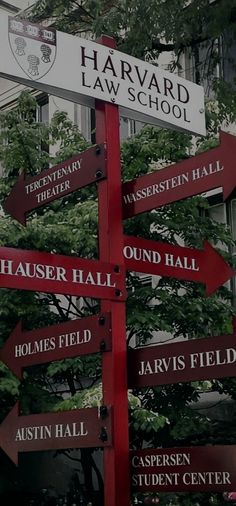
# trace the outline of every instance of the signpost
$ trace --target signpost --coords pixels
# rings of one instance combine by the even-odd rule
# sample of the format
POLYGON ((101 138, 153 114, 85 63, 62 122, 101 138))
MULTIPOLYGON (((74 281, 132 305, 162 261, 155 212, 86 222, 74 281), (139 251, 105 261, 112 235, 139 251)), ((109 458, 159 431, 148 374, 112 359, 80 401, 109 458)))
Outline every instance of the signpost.
POLYGON ((111 351, 111 320, 109 312, 99 315, 73 320, 50 326, 25 332, 22 331, 22 323, 20 321, 9 337, 4 346, 0 351, 0 358, 14 373, 17 377, 21 378, 23 368, 34 365, 99 352, 111 351))
MULTIPOLYGON (((101 310, 111 312, 112 351, 102 355, 102 370, 103 404, 113 406, 113 446, 104 449, 104 459, 103 463, 104 475, 104 506, 130 506, 129 442, 127 379, 127 353, 126 330, 126 304, 120 298, 113 300, 103 300, 101 304, 101 310)), ((122 221, 121 174, 119 129, 119 112, 117 106, 96 101, 96 142, 101 143, 105 142, 107 150, 107 179, 99 183, 98 190, 99 243, 100 261, 116 263, 125 269, 123 252, 124 240, 122 221)), ((102 37, 101 43, 109 45, 112 52, 115 42, 107 37, 102 37)))
POLYGON ((226 377, 234 377, 236 368, 236 336, 234 331, 233 335, 196 339, 169 344, 165 344, 129 350, 128 357, 129 388, 136 388, 188 382, 200 380, 221 378, 226 377))
POLYGON ((0 287, 46 292, 51 293, 75 295, 103 299, 116 299, 124 300, 126 295, 125 282, 125 274, 124 269, 117 265, 99 261, 42 252, 23 250, 11 248, 0 247, 0 287))
POLYGON ((150 274, 163 276, 192 281, 202 283, 206 285, 206 294, 210 295, 220 286, 230 279, 235 274, 234 270, 230 267, 219 253, 206 241, 205 241, 203 250, 198 250, 191 248, 171 245, 171 244, 159 242, 131 236, 125 236, 124 241, 124 249, 125 265, 128 270, 150 274))
MULTIPOLYGON (((225 199, 236 185, 230 154, 235 149, 236 141, 231 135, 221 133, 221 145, 210 151, 124 184, 122 189, 121 178, 119 134, 119 111, 126 116, 141 121, 203 135, 205 131, 203 88, 152 65, 116 51, 113 39, 103 37, 97 43, 59 32, 50 27, 35 25, 29 21, 10 17, 3 12, 0 19, 0 42, 5 51, 0 54, 0 76, 96 109, 96 138, 99 148, 94 147, 25 181, 22 174, 4 205, 5 209, 24 225, 27 213, 90 183, 98 181, 99 235, 99 260, 95 260, 0 247, 0 287, 82 296, 101 299, 101 315, 22 333, 20 322, 1 352, 1 358, 20 376, 22 367, 53 360, 106 350, 102 357, 103 405, 99 411, 94 408, 36 415, 18 416, 18 404, 13 408, 0 427, 0 445, 16 464, 19 452, 84 447, 104 447, 104 506, 130 506, 130 470, 133 489, 139 491, 230 491, 236 488, 236 447, 228 446, 142 450, 129 452, 128 421, 126 324, 125 307, 125 269, 205 283, 209 295, 235 273, 207 242, 203 251, 180 247, 133 237, 124 237, 122 226, 122 194, 123 198, 123 219, 222 185, 225 199), (112 434, 110 408, 113 413, 112 434), (106 163, 104 151, 106 145, 106 163)), ((234 335, 201 340, 201 350, 198 341, 153 347, 145 350, 134 350, 129 354, 130 385, 137 387, 197 379, 232 375, 236 357, 234 335)))
POLYGON ((132 485, 134 490, 146 492, 148 491, 163 492, 194 492, 213 491, 218 492, 235 490, 236 482, 236 445, 219 445, 202 447, 200 446, 192 447, 137 450, 131 451, 130 454, 132 474, 132 485))
POLYGON ((42 414, 38 414, 23 416, 18 416, 19 407, 17 403, 2 423, 0 427, 0 439, 1 447, 16 465, 18 464, 18 453, 23 452, 51 450, 71 448, 94 447, 102 447, 111 445, 112 441, 111 432, 111 415, 109 409, 103 409, 102 413, 106 412, 106 416, 101 416, 97 408, 90 408, 42 414))
POLYGON ((26 220, 26 214, 31 211, 69 194, 78 189, 101 180, 106 176, 105 150, 103 145, 98 146, 94 146, 69 159, 41 172, 35 176, 25 179, 23 172, 19 177, 17 181, 3 205, 4 210, 10 214, 14 218, 24 225, 26 220))
POLYGON ((184 160, 160 170, 142 176, 137 179, 123 183, 122 189, 123 201, 123 218, 128 218, 173 202, 205 192, 219 187, 223 187, 223 195, 225 200, 229 196, 236 186, 236 172, 232 158, 232 154, 236 149, 236 137, 227 133, 221 131, 220 136, 220 145, 208 151, 184 160))
POLYGON ((190 81, 180 78, 177 74, 169 73, 151 64, 97 43, 61 32, 49 27, 35 25, 27 20, 14 19, 2 11, 0 21, 0 44, 4 49, 0 56, 0 76, 63 98, 74 102, 78 102, 89 107, 94 107, 96 99, 119 105, 121 115, 140 121, 151 123, 165 127, 169 127, 198 134, 205 135, 204 96, 203 88, 190 81))

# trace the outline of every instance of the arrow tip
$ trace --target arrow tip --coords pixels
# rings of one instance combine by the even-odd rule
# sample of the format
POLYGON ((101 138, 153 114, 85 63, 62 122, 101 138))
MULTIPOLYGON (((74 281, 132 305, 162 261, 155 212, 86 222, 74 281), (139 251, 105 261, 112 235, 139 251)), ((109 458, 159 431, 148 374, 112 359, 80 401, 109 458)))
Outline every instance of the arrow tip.
POLYGON ((20 365, 20 360, 15 355, 15 346, 22 341, 22 324, 21 319, 15 327, 9 337, 2 349, 0 351, 0 358, 6 365, 16 376, 20 380, 22 376, 22 369, 20 365))
POLYGON ((5 200, 2 205, 5 212, 15 219, 20 223, 25 226, 26 224, 25 211, 24 207, 25 203, 24 194, 24 172, 19 177, 8 196, 5 200))
POLYGON ((234 165, 234 154, 236 150, 236 136, 228 133, 221 130, 220 133, 220 146, 223 150, 222 154, 222 158, 225 171, 225 176, 223 179, 223 195, 224 201, 230 196, 236 185, 236 177, 235 173, 236 169, 234 165))
POLYGON ((17 402, 0 426, 0 445, 2 449, 6 454, 12 461, 17 467, 18 464, 18 453, 16 444, 14 438, 14 433, 17 426, 19 409, 19 403, 17 402))
POLYGON ((206 276, 206 295, 208 296, 212 294, 221 286, 228 281, 234 276, 235 276, 235 272, 220 254, 212 247, 208 241, 205 241, 204 245, 204 249, 206 256, 206 261, 205 259, 206 266, 210 266, 205 268, 206 276))

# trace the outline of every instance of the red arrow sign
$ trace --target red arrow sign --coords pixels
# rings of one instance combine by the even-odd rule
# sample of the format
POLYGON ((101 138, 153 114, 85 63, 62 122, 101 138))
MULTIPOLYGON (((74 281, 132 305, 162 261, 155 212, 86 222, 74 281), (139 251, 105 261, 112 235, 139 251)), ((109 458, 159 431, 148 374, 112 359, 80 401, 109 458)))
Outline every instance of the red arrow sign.
POLYGON ((153 491, 164 492, 171 492, 228 491, 235 490, 236 484, 236 445, 220 445, 218 446, 203 446, 154 449, 136 450, 131 450, 130 455, 132 482, 133 488, 138 491, 149 492, 153 491))
POLYGON ((128 270, 150 274, 163 276, 202 283, 206 285, 206 294, 209 295, 231 278, 235 274, 233 269, 229 266, 220 254, 206 241, 204 244, 204 250, 198 250, 191 248, 175 246, 165 243, 129 236, 125 236, 124 241, 124 249, 125 265, 128 270))
POLYGON ((236 186, 236 171, 234 165, 234 154, 236 151, 236 137, 221 131, 220 136, 220 145, 208 151, 175 164, 149 174, 142 176, 137 179, 124 183, 122 188, 123 200, 123 218, 128 218, 136 215, 182 199, 196 195, 218 187, 223 187, 224 200, 229 196, 236 186))
POLYGON ((125 284, 125 272, 123 268, 104 262, 42 252, 32 251, 1 247, 0 250, 0 287, 12 288, 52 293, 84 296, 101 299, 124 300, 126 295, 125 284))
POLYGON ((23 368, 28 366, 84 355, 101 351, 107 351, 111 350, 111 325, 109 312, 100 315, 68 321, 63 323, 46 327, 39 329, 26 332, 22 332, 22 326, 20 321, 0 351, 0 358, 20 379, 23 368))
POLYGON ((108 409, 105 419, 99 416, 98 408, 90 408, 60 412, 22 416, 18 417, 19 408, 17 403, 0 426, 0 445, 5 452, 16 465, 18 464, 18 453, 22 452, 41 451, 71 448, 92 447, 111 446, 111 417, 108 409))
POLYGON ((186 342, 179 342, 171 344, 158 345, 139 349, 129 350, 128 362, 129 382, 129 388, 161 385, 208 379, 212 379, 236 376, 236 336, 234 332, 234 335, 191 340, 186 342))
POLYGON ((26 214, 31 211, 73 192, 78 189, 100 180, 106 177, 105 149, 103 145, 94 146, 63 162, 46 170, 31 178, 24 179, 24 174, 21 174, 3 205, 4 210, 21 223, 25 225, 26 214))

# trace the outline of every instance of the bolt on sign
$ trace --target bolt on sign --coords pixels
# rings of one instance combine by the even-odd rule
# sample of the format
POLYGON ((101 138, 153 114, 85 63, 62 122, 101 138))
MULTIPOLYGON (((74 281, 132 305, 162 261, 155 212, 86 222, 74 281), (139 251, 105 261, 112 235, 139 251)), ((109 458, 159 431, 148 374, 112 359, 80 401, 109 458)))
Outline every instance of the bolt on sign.
POLYGON ((119 105, 121 115, 136 120, 174 129, 191 132, 194 134, 205 135, 204 94, 203 87, 179 77, 175 74, 167 72, 151 64, 88 40, 57 31, 52 28, 33 24, 28 20, 16 19, 3 12, 0 21, 0 43, 3 50, 0 56, 0 76, 46 92, 93 108, 96 99, 119 105))
POLYGON ((236 445, 216 445, 218 446, 168 448, 160 449, 134 450, 130 452, 130 457, 132 480, 132 486, 135 491, 150 492, 208 492, 213 491, 218 492, 231 491, 235 490, 236 484, 236 445))

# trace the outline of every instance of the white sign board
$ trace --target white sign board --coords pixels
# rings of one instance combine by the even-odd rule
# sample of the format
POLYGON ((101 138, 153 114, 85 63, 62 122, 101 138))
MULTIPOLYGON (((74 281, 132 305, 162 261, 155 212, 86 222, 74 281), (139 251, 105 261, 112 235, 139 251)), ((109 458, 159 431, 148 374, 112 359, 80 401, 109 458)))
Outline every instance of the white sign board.
POLYGON ((94 108, 95 98, 120 105, 120 115, 133 119, 169 128, 178 129, 196 134, 205 135, 204 94, 202 87, 168 72, 162 70, 155 66, 97 43, 38 25, 33 24, 26 20, 20 20, 9 16, 2 12, 0 16, 0 76, 69 100, 94 108))

